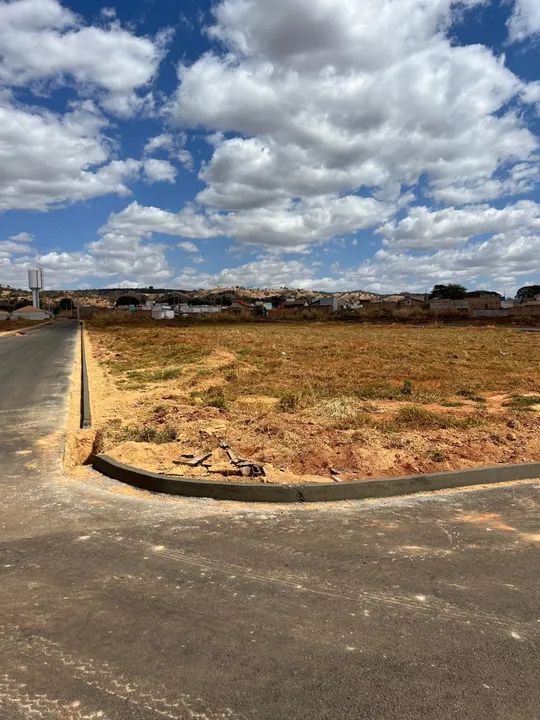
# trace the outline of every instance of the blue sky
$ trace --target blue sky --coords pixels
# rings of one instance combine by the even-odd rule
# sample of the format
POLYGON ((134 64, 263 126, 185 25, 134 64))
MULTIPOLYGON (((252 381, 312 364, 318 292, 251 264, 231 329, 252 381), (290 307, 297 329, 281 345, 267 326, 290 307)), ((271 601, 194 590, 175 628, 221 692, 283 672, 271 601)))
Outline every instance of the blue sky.
POLYGON ((471 288, 487 287, 511 294, 522 285, 540 281, 539 131, 540 127, 540 4, 535 0, 273 0, 222 0, 218 2, 135 0, 107 4, 92 1, 0 0, 0 283, 24 286, 27 267, 41 265, 49 288, 137 286, 180 287, 246 286, 378 291, 423 290, 438 282, 460 282, 471 288))

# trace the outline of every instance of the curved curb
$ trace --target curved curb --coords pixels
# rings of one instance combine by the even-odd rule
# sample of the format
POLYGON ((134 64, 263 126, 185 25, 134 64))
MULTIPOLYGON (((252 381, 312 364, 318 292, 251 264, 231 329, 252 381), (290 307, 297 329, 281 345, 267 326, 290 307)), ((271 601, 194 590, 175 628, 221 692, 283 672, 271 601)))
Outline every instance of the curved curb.
POLYGON ((540 478, 540 462, 483 467, 466 470, 450 471, 431 474, 339 483, 330 483, 295 485, 249 484, 209 481, 163 475, 139 469, 123 464, 104 454, 97 454, 92 459, 93 468, 110 478, 123 482, 138 488, 155 492, 190 497, 204 497, 219 500, 277 503, 318 502, 389 497, 443 489, 540 478))

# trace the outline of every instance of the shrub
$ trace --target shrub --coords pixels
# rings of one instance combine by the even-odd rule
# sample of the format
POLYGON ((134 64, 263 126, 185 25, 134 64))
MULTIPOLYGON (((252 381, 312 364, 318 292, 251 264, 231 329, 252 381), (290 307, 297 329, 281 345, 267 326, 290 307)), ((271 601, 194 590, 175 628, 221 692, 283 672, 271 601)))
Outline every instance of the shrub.
POLYGON ((290 392, 286 392, 281 396, 278 407, 282 412, 286 412, 290 413, 295 412, 299 408, 300 402, 300 396, 298 393, 290 392))
POLYGON ((430 459, 434 462, 444 462, 447 458, 447 456, 445 452, 437 449, 432 451, 428 454, 430 459))
POLYGON ((225 410, 227 406, 227 402, 222 390, 220 389, 212 388, 199 395, 200 398, 203 404, 208 407, 213 407, 221 410, 225 410))
POLYGON ((403 395, 407 396, 411 396, 413 393, 413 386, 412 382, 408 379, 405 379, 400 389, 400 393, 403 395))

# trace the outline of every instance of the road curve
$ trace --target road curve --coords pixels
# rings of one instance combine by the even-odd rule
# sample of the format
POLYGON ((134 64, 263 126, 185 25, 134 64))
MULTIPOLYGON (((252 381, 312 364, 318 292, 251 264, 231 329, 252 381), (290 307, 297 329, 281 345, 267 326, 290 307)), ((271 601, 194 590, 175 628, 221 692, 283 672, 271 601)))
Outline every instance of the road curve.
POLYGON ((0 339, 0 717, 4 720, 219 720, 453 719, 497 720, 538 718, 539 563, 539 483, 533 482, 380 501, 292 507, 258 506, 153 496, 118 485, 90 472, 83 480, 66 479, 61 466, 62 437, 77 329, 76 323, 59 322, 38 330, 0 339))

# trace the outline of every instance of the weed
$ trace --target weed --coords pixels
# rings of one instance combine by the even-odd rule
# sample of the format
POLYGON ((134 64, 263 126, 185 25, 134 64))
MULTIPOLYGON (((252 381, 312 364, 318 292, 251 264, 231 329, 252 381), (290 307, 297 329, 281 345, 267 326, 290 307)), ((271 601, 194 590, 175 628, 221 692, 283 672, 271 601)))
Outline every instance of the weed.
POLYGON ((140 428, 128 427, 124 427, 117 433, 116 438, 119 442, 130 440, 136 442, 145 442, 159 444, 172 442, 177 439, 177 432, 172 426, 166 426, 158 428, 148 425, 144 425, 140 428))
POLYGON ((199 398, 206 407, 213 407, 224 411, 227 407, 227 401, 224 395, 222 390, 217 388, 212 388, 197 395, 199 398))
POLYGON ((402 429, 406 427, 417 429, 431 429, 464 428, 480 423, 482 419, 478 416, 469 416, 465 418, 457 418, 449 414, 430 411, 420 407, 410 405, 401 408, 393 420, 391 424, 397 428, 402 429))
POLYGON ((285 392, 281 397, 279 402, 278 407, 280 411, 288 413, 292 413, 298 410, 300 405, 300 394, 293 392, 285 392))
POLYGON ((513 395, 509 402, 504 403, 504 406, 509 407, 513 409, 518 410, 530 411, 533 407, 533 406, 540 405, 540 395, 513 395))
POLYGON ((389 385, 379 385, 365 384, 355 388, 354 393, 359 399, 364 400, 389 399, 394 399, 396 395, 396 391, 389 385))
POLYGON ((412 383, 409 379, 405 379, 400 389, 400 394, 405 396, 409 396, 413 395, 414 387, 412 383))
POLYGON ((466 389, 461 389, 455 394, 464 398, 474 402, 481 403, 485 403, 486 399, 482 396, 472 390, 466 389))
POLYGON ((436 449, 428 453, 429 458, 434 462, 441 463, 439 462, 444 462, 447 458, 447 456, 445 452, 441 450, 436 449))

